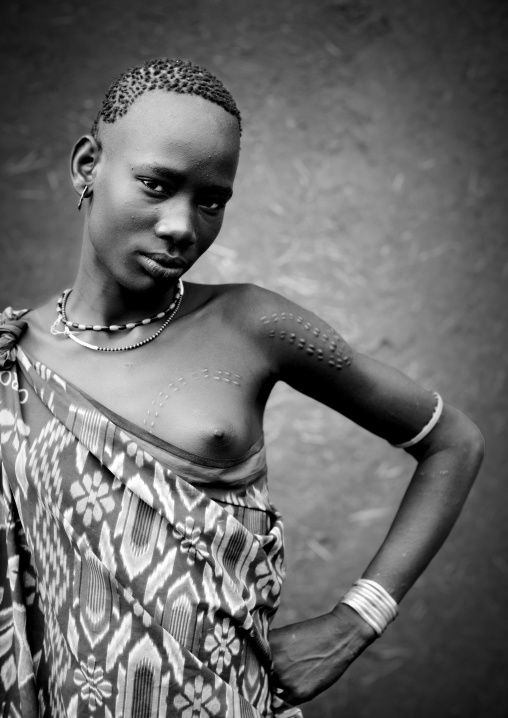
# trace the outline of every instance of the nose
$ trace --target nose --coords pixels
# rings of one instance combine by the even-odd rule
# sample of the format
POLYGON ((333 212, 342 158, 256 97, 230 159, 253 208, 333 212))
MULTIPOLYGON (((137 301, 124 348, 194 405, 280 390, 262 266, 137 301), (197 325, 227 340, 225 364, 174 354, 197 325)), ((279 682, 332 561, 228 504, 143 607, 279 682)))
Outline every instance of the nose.
POLYGON ((191 202, 184 198, 178 199, 174 197, 164 203, 164 207, 160 212, 155 227, 155 232, 156 236, 166 241, 181 245, 191 245, 196 242, 195 213, 191 202))

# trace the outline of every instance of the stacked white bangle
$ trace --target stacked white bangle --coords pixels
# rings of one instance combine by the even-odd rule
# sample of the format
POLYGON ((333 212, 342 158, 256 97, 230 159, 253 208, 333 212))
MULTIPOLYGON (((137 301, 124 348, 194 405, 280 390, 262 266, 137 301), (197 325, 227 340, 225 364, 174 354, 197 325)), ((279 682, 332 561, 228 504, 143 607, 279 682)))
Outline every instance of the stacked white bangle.
POLYGON ((406 442, 394 445, 397 448, 407 448, 413 446, 423 439, 424 437, 428 435, 440 419, 443 409, 443 401, 440 395, 436 392, 433 393, 437 400, 437 404, 429 421, 417 435, 412 439, 406 442))
POLYGON ((359 579, 340 601, 354 609, 373 629, 380 636, 384 631, 390 622, 394 620, 398 614, 398 606, 396 602, 384 588, 379 584, 369 579, 359 579))

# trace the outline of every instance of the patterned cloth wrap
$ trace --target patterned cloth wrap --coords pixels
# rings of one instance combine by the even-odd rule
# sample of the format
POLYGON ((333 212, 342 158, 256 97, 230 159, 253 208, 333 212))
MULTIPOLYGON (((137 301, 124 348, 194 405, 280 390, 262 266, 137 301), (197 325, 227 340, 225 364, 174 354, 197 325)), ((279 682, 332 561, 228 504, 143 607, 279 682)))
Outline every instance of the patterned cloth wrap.
POLYGON ((278 605, 283 573, 283 537, 281 517, 268 500, 264 447, 261 440, 238 462, 214 462, 182 452, 107 411, 16 346, 25 326, 23 311, 6 310, 0 317, 0 418, 1 446, 0 533, 0 715, 12 718, 96 718, 262 718, 301 718, 301 712, 277 698, 272 681, 268 628, 278 605))

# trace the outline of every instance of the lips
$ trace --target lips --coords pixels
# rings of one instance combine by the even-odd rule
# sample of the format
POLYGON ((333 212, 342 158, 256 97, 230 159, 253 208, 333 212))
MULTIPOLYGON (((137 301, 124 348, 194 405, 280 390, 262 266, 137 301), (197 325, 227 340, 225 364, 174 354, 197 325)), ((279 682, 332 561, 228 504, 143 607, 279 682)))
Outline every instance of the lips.
POLYGON ((146 272, 155 279, 160 280, 171 280, 173 281, 181 276, 187 268, 187 262, 178 256, 174 256, 163 253, 139 253, 140 263, 146 272))
POLYGON ((176 255, 173 256, 168 254, 162 253, 142 253, 142 256, 154 262, 162 267, 167 268, 182 268, 186 267, 187 263, 180 257, 176 255))

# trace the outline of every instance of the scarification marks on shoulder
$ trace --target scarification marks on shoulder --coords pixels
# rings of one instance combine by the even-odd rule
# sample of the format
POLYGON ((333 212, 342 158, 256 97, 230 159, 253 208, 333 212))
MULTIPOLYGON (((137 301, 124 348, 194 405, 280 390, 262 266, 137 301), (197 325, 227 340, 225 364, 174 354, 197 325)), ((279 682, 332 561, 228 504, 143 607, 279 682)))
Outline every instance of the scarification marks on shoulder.
POLYGON ((306 320, 302 316, 288 312, 279 312, 263 316, 259 319, 267 328, 269 337, 287 342, 300 351, 305 353, 320 362, 326 362, 330 368, 339 370, 351 364, 352 360, 347 343, 328 325, 321 328, 306 320))
POLYGON ((207 367, 182 376, 175 380, 168 383, 165 387, 152 402, 143 420, 143 424, 151 433, 159 417, 159 412, 163 409, 164 405, 170 398, 172 394, 181 390, 190 384, 197 380, 211 380, 235 386, 242 386, 242 379, 240 375, 230 371, 217 369, 211 372, 207 367))

